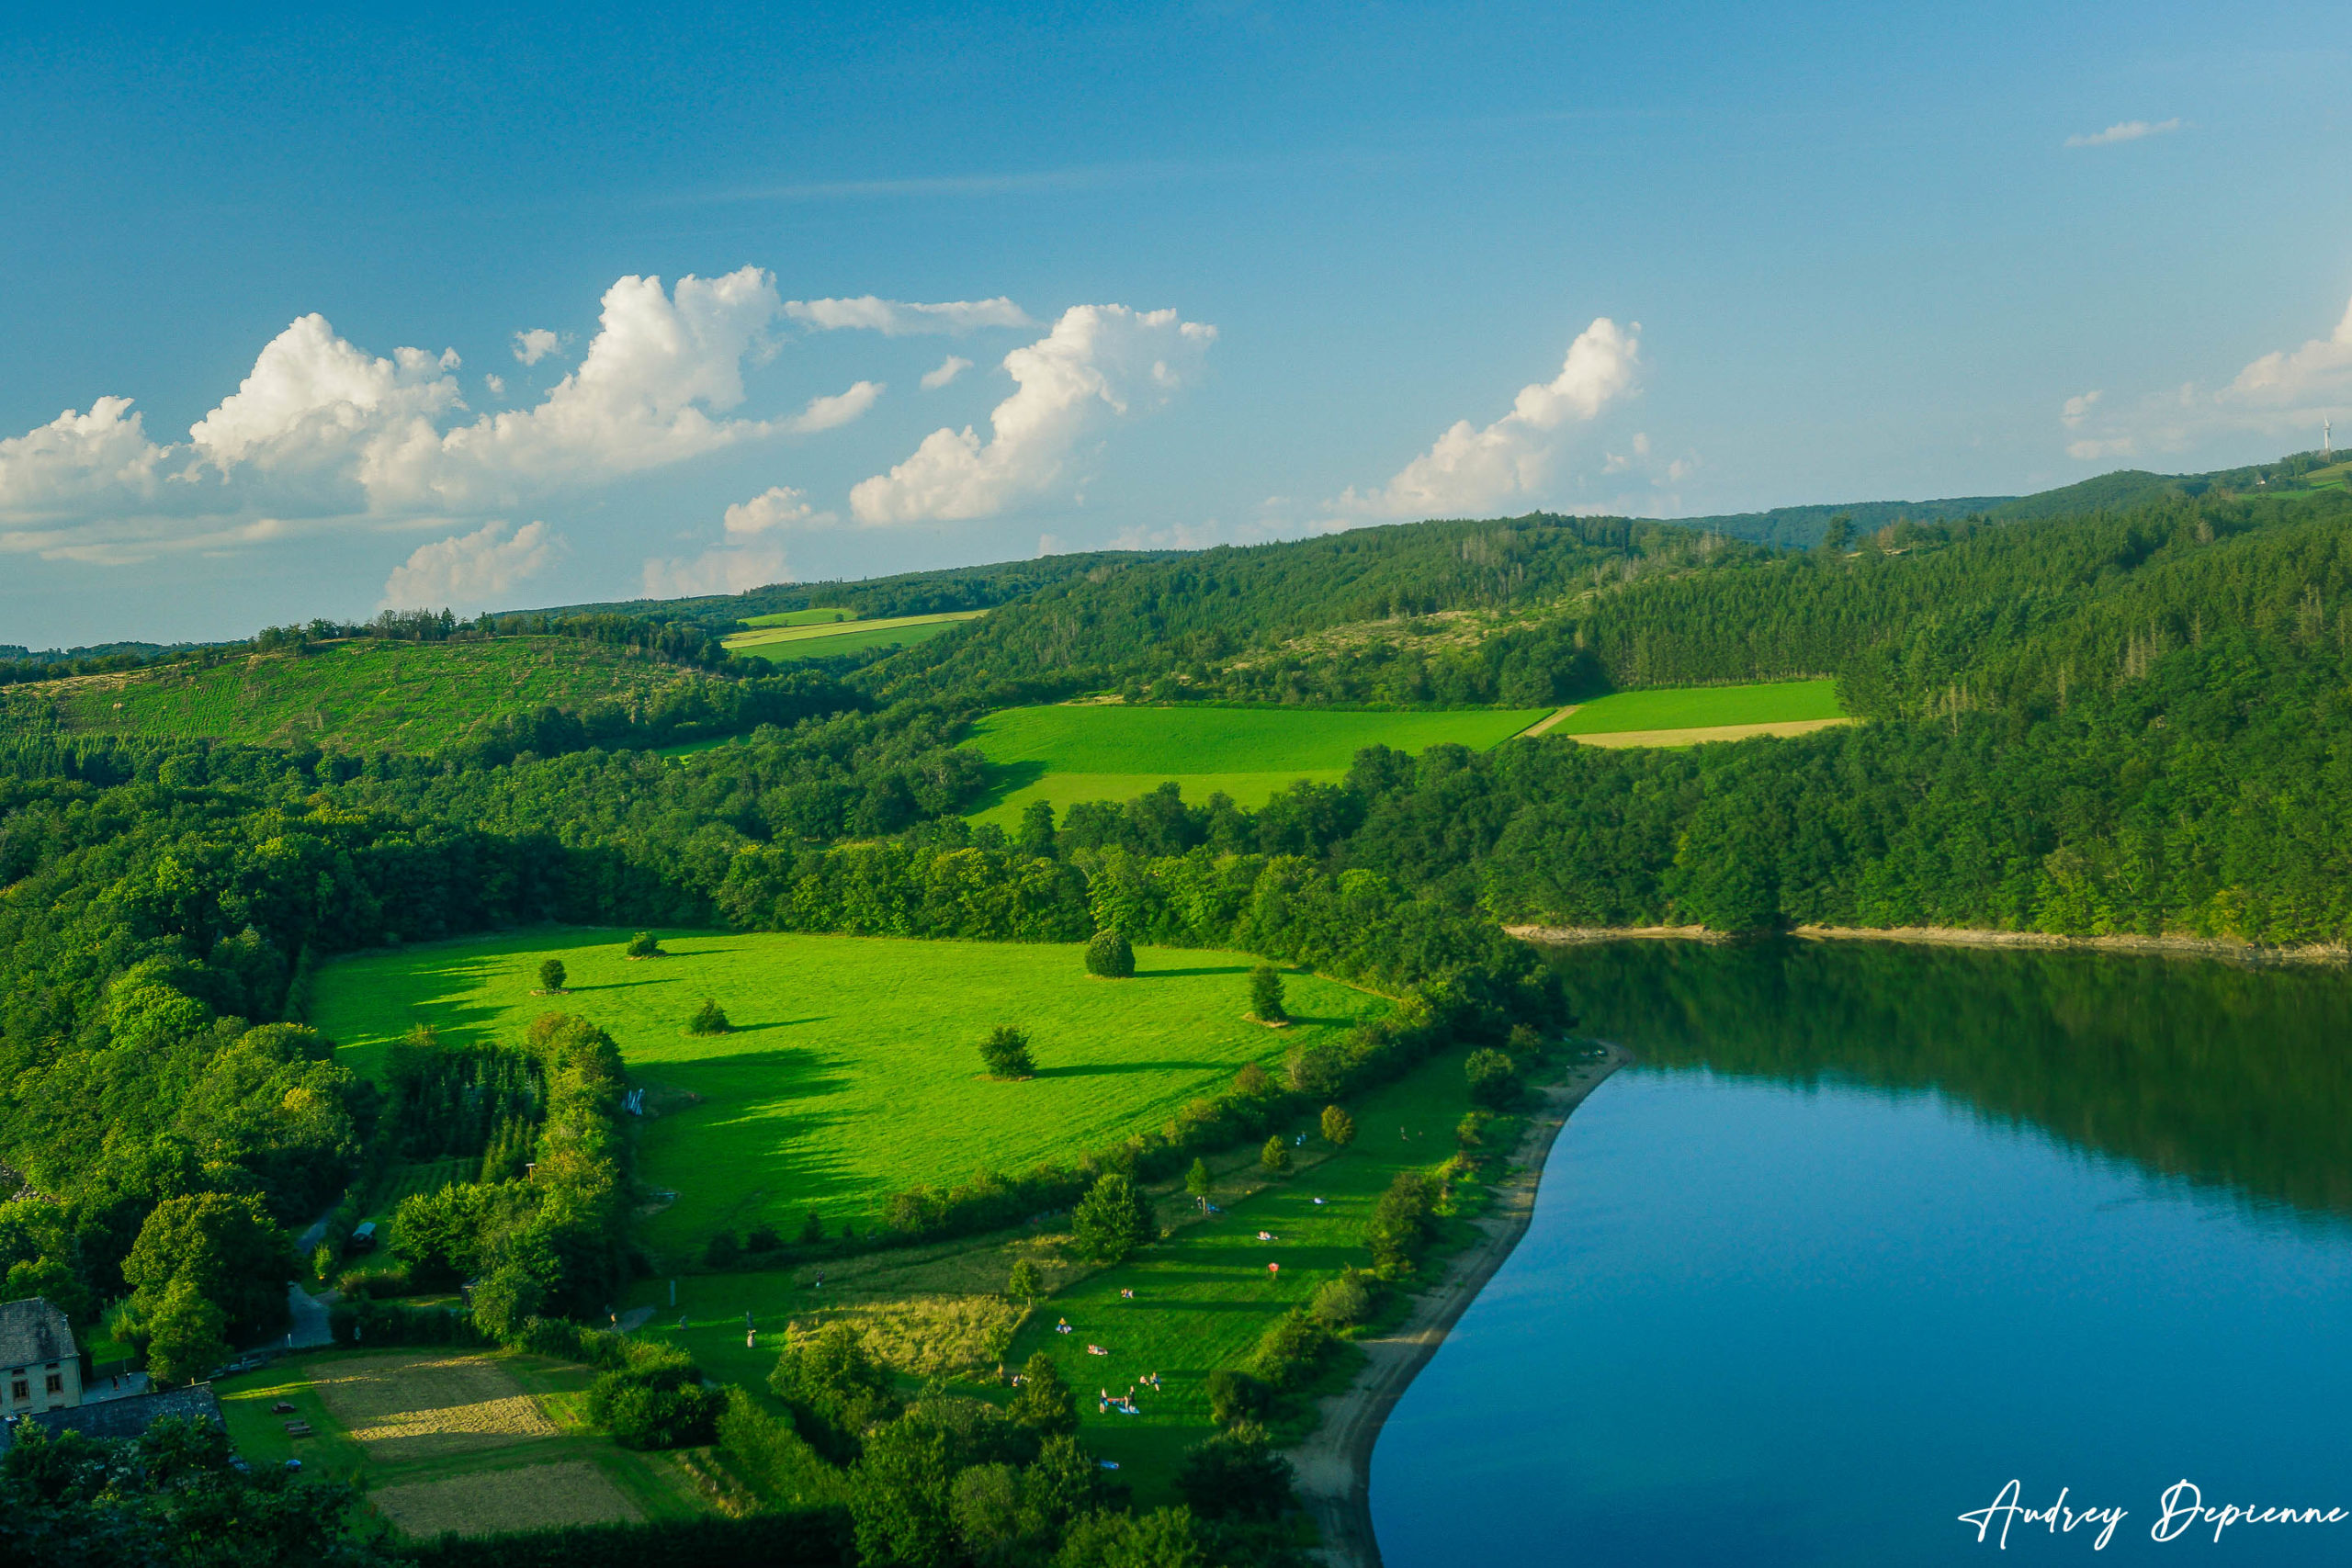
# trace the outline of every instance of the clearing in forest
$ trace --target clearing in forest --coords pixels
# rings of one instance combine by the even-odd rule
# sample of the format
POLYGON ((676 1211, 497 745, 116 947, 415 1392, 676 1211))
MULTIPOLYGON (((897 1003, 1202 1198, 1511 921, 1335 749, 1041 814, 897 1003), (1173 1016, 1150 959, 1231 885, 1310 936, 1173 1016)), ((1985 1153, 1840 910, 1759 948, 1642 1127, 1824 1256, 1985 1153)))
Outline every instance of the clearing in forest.
POLYGON ((1080 800, 1126 800, 1173 780, 1194 805, 1219 790, 1251 808, 1301 779, 1330 784, 1343 777, 1358 750, 1379 743, 1411 753, 1444 742, 1487 750, 1546 716, 1546 710, 1486 709, 1365 711, 1297 707, 1154 706, 1100 704, 1075 704, 1001 710, 976 722, 969 740, 989 759, 989 790, 972 819, 1012 826, 1032 799, 1049 799, 1058 811, 1080 800))
POLYGON ((729 636, 723 644, 730 653, 776 661, 853 653, 892 645, 915 646, 986 613, 981 610, 858 621, 844 618, 846 612, 802 611, 758 617, 749 623, 753 629, 729 636))
POLYGON ((1848 720, 1837 698, 1835 680, 1820 679, 1737 685, 1647 689, 1617 693, 1562 710, 1561 715, 1535 728, 1538 732, 1573 737, 1588 744, 1673 746, 1767 734, 1793 735, 1848 720))
POLYGON ((767 1222, 789 1236, 813 1206, 831 1231, 853 1217, 863 1229, 881 1199, 916 1184, 954 1185, 982 1166, 1015 1173, 1043 1160, 1065 1161, 1163 1124, 1192 1099, 1221 1089, 1245 1061, 1277 1063, 1291 1045, 1338 1037, 1386 1002, 1319 976, 1286 977, 1293 1027, 1273 1032, 1248 1020, 1248 954, 1139 947, 1136 978, 1106 981, 1084 974, 1080 945, 927 941, 785 933, 662 933, 667 958, 629 962, 623 931, 546 929, 341 959, 320 971, 311 1018, 363 1072, 413 1023, 432 1024, 447 1041, 520 1040, 531 1018, 556 1009, 584 1016, 614 1035, 653 1115, 638 1137, 641 1176, 677 1197, 645 1223, 655 1246, 698 1247, 714 1232, 767 1222), (998 1022, 1026 1030, 1039 1069, 1034 1079, 1004 1083, 985 1077, 977 1047, 998 1022), (686 1024, 706 997, 718 1000, 734 1028, 725 1035, 694 1036, 686 1024), (565 996, 534 996, 539 962, 552 955, 569 970, 565 996))
POLYGON ((577 638, 528 637, 481 641, 425 643, 365 638, 313 646, 304 652, 234 653, 209 666, 175 664, 129 672, 74 677, 17 688, 0 700, 9 728, 119 734, 155 739, 200 737, 296 748, 422 754, 486 734, 501 716, 550 705, 575 711, 607 703, 636 708, 707 677, 668 662, 577 638))

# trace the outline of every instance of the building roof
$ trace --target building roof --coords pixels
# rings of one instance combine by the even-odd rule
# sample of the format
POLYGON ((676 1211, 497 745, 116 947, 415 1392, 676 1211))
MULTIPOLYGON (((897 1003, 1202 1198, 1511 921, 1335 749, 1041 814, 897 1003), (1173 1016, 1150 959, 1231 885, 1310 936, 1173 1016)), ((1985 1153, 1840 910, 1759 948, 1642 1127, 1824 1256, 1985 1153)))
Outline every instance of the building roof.
MULTIPOLYGON (((154 1421, 163 1417, 202 1418, 226 1429, 217 1398, 207 1384, 130 1396, 75 1407, 52 1410, 17 1418, 38 1424, 53 1435, 71 1429, 94 1438, 113 1439, 138 1438, 154 1421)), ((0 1453, 13 1445, 15 1422, 0 1422, 0 1453)))
POLYGON ((0 1370, 74 1359, 78 1354, 66 1315, 43 1298, 35 1297, 0 1304, 0 1370))

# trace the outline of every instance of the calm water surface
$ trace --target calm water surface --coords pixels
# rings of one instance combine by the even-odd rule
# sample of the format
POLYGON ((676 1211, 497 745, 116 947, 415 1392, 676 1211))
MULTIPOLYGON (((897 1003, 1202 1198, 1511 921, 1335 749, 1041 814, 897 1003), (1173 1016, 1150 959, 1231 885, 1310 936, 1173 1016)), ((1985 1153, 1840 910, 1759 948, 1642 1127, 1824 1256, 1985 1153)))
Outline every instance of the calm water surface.
POLYGON ((1393 1413, 1373 1460, 1373 1509, 1388 1568, 1489 1562, 1610 1564, 1881 1564, 2120 1559, 2251 1563, 2352 1562, 2352 1526, 2241 1526, 2152 1541, 2165 1488, 2188 1478, 2208 1501, 2352 1507, 2352 977, 2115 957, 1801 946, 1740 950, 1625 945, 1562 956, 1588 1026, 1641 1055, 1577 1112, 1552 1154, 1532 1232, 1393 1413), (2095 1523, 2064 1535, 2017 1522, 2005 1552, 1958 1521, 2018 1478, 2026 1502, 2128 1509, 2103 1551, 2095 1523))

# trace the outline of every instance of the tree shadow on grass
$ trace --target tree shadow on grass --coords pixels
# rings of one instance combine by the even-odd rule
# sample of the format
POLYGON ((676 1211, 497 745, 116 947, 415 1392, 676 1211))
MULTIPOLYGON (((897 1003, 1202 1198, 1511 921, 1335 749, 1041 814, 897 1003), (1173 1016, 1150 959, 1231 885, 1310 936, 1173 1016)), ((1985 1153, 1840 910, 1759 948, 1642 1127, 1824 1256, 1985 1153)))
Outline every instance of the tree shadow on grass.
POLYGON ((1234 964, 1170 968, 1139 969, 1132 978, 1140 980, 1218 975, 1244 975, 1250 972, 1250 965, 1234 964))
POLYGON ((780 1020, 753 1023, 733 1023, 727 1032, 730 1034, 750 1034, 830 1021, 831 1015, 812 1015, 803 1018, 780 1020))
POLYGON ((978 815, 999 806, 1015 792, 1037 782, 1047 774, 1050 764, 1041 761, 987 762, 983 766, 981 794, 966 807, 967 815, 978 815))

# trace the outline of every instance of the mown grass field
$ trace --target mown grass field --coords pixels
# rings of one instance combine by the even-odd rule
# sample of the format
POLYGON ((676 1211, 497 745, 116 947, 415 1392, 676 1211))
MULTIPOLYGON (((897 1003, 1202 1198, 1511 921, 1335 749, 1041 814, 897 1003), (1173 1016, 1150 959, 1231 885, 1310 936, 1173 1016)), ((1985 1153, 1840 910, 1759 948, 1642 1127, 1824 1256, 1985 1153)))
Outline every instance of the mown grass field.
MULTIPOLYGON (((1014 1367, 1040 1348, 1054 1356, 1080 1399, 1081 1442, 1119 1466, 1144 1506, 1172 1500, 1170 1483, 1184 1449, 1213 1431, 1205 1389, 1210 1371, 1239 1361, 1268 1325, 1346 1265, 1370 1266, 1362 1231, 1374 1203, 1400 1169, 1437 1166, 1455 1151, 1454 1128, 1469 1105, 1461 1052, 1448 1052, 1351 1105, 1359 1127, 1355 1145, 1334 1152, 1304 1119, 1293 1134, 1307 1134, 1294 1175, 1267 1179, 1252 1145, 1211 1158, 1222 1215, 1202 1220, 1176 1181, 1159 1184, 1156 1204, 1174 1236, 1111 1269, 1046 1260, 1048 1289, 1001 1354, 1014 1367), (1099 1411, 1098 1393, 1120 1393, 1155 1371, 1162 1387, 1136 1389, 1137 1416, 1099 1411)), ((1041 1235, 837 1260, 823 1266, 825 1286, 817 1289, 815 1268, 681 1277, 673 1306, 666 1278, 633 1286, 629 1303, 655 1308, 644 1334, 679 1344, 716 1378, 763 1392, 788 1325, 807 1327, 844 1306, 916 1312, 964 1292, 1001 1290, 1015 1256, 1054 1259, 1054 1238, 1041 1235), (759 1331, 756 1346, 745 1346, 745 1313, 759 1331)), ((1335 1387, 1351 1372, 1343 1350, 1326 1378, 1335 1387)), ((1492 1128, 1497 1146, 1508 1148, 1510 1122, 1492 1128)), ((1464 1219, 1445 1222, 1455 1240, 1469 1233, 1464 1219)), ((910 1391, 922 1374, 899 1367, 910 1391)), ((993 1399, 1010 1393, 981 1383, 993 1399)))
POLYGON ((1666 730, 1741 725, 1825 720, 1847 716, 1838 702, 1833 679, 1740 685, 1653 689, 1616 693, 1579 705, 1548 732, 1566 735, 1666 730))
POLYGON ((1078 945, 933 942, 781 933, 662 933, 669 958, 628 962, 620 931, 547 930, 345 958, 320 972, 311 1017, 363 1073, 413 1023, 432 1024, 448 1040, 518 1039, 531 1018, 557 1008, 587 1017, 613 1034, 659 1116, 640 1130, 641 1173, 679 1196, 647 1223, 655 1247, 697 1249, 714 1231, 767 1222, 790 1234, 813 1205, 832 1227, 868 1215, 879 1199, 916 1183, 954 1184, 982 1165, 1012 1171, 1158 1128, 1189 1100, 1223 1085, 1246 1060, 1277 1061, 1291 1045, 1350 1028, 1385 1001, 1317 976, 1288 978, 1293 1028, 1271 1032, 1248 1019, 1246 954, 1140 948, 1136 978, 1112 982, 1086 976, 1078 945), (999 1021, 1028 1030, 1041 1071, 1026 1082, 1000 1083, 983 1077, 977 1043, 999 1021), (706 996, 718 999, 737 1029, 723 1036, 690 1036, 685 1023, 706 996), (568 995, 532 996, 539 961, 551 955, 568 966, 568 995))
POLYGON ((744 626, 755 628, 784 626, 800 626, 837 623, 857 619, 854 612, 843 607, 821 607, 799 610, 780 612, 744 618, 744 626))
POLYGON ((890 645, 915 646, 985 613, 978 611, 847 622, 832 611, 782 612, 784 618, 764 615, 750 623, 755 629, 729 636, 724 645, 732 653, 776 661, 853 653, 890 645))
POLYGON ((1550 710, 1479 709, 1370 712, 1285 707, 1134 706, 1124 705, 1063 705, 1002 710, 976 722, 970 739, 990 761, 989 793, 972 818, 1011 826, 1032 799, 1048 799, 1060 810, 1077 800, 1129 799, 1172 779, 1195 804, 1219 790, 1251 807, 1302 778, 1329 783, 1343 777, 1357 750, 1377 743, 1413 752, 1442 742, 1487 750, 1548 715, 1550 710))
POLYGON ((577 1412, 594 1373, 585 1368, 533 1356, 437 1348, 356 1349, 309 1353, 214 1383, 233 1445, 249 1462, 267 1469, 299 1458, 307 1472, 364 1482, 369 1506, 410 1536, 425 1538, 449 1529, 470 1534, 617 1520, 687 1517, 706 1510, 688 1478, 670 1455, 632 1453, 584 1427, 577 1412), (308 1423, 311 1435, 289 1435, 289 1421, 308 1423), (291 1416, 272 1411, 279 1402, 295 1406, 291 1416))
POLYGON ((705 677, 670 664, 572 638, 525 637, 485 642, 419 643, 359 638, 298 653, 242 654, 209 669, 182 667, 68 679, 7 693, 6 712, 12 728, 34 727, 51 715, 61 730, 161 739, 187 736, 339 750, 427 753, 482 733, 502 715, 553 705, 576 709, 605 701, 636 705, 705 677))

